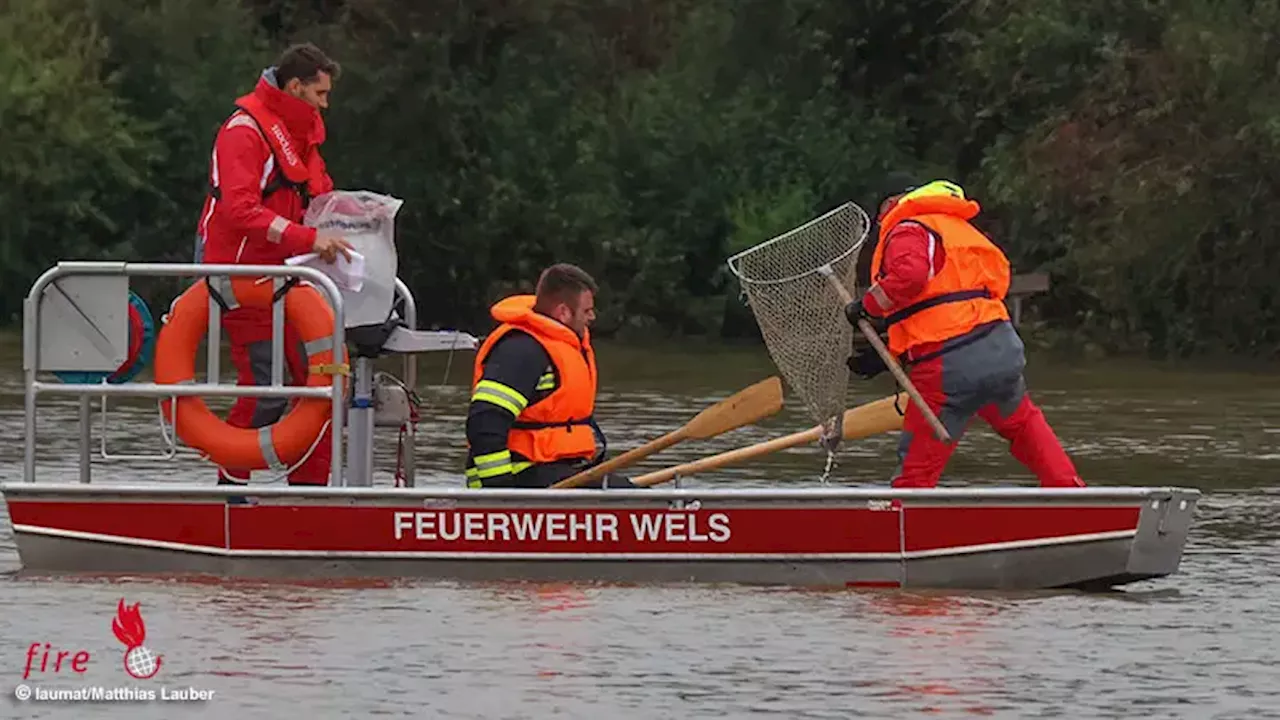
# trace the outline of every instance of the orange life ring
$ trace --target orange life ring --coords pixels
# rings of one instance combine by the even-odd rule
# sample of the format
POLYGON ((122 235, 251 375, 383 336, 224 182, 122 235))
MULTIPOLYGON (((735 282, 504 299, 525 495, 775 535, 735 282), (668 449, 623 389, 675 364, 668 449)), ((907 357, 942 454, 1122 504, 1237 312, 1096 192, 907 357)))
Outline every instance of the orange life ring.
MULTIPOLYGON (((189 446, 195 448, 221 467, 247 470, 289 467, 299 461, 319 436, 331 415, 331 399, 296 398, 293 406, 277 423, 258 429, 232 427, 213 413, 200 396, 177 397, 176 434, 189 446)), ((178 384, 194 382, 197 349, 208 333, 210 293, 208 283, 200 279, 175 300, 157 338, 153 378, 157 384, 178 384)), ((306 386, 330 386, 333 374, 348 374, 347 349, 342 347, 342 364, 334 364, 333 343, 315 343, 333 335, 334 313, 320 292, 307 285, 295 285, 285 293, 285 322, 295 329, 307 347, 319 346, 308 354, 309 370, 306 386)), ((271 308, 274 290, 272 281, 241 276, 230 278, 232 294, 240 307, 271 308)), ((166 420, 173 423, 172 399, 160 403, 166 420)))

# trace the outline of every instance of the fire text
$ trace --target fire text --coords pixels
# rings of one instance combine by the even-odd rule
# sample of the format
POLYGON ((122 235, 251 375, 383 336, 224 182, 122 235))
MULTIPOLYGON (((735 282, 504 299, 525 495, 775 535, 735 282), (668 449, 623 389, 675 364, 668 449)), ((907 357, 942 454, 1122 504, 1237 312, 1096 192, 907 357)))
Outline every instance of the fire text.
POLYGON ((79 674, 85 673, 91 656, 87 650, 71 651, 58 649, 47 643, 35 642, 28 647, 22 679, 29 679, 32 672, 47 673, 51 672, 56 674, 63 672, 64 668, 79 674))

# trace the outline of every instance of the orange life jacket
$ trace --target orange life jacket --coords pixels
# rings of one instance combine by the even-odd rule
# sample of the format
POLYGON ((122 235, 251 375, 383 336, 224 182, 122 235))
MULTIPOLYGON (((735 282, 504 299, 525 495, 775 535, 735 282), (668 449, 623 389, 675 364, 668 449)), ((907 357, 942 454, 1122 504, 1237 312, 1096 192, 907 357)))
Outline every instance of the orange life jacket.
POLYGON ((534 295, 508 297, 492 307, 491 314, 501 324, 485 340, 477 351, 473 374, 472 392, 482 378, 484 361, 494 344, 509 332, 519 330, 528 333, 540 343, 549 356, 558 377, 558 386, 546 397, 527 406, 516 419, 508 435, 507 450, 537 464, 577 458, 593 458, 597 451, 596 440, 591 424, 597 387, 597 370, 588 332, 580 339, 572 329, 533 310, 534 295))
POLYGON ((903 221, 917 222, 930 230, 942 241, 946 259, 940 271, 927 282, 924 289, 912 304, 887 315, 890 351, 901 357, 912 348, 925 343, 941 343, 969 332, 980 325, 1010 318, 1004 301, 1011 279, 1009 262, 1003 252, 969 222, 981 209, 976 201, 944 195, 929 195, 901 200, 881 221, 879 240, 872 257, 870 272, 873 279, 880 279, 885 239, 891 230, 903 221))

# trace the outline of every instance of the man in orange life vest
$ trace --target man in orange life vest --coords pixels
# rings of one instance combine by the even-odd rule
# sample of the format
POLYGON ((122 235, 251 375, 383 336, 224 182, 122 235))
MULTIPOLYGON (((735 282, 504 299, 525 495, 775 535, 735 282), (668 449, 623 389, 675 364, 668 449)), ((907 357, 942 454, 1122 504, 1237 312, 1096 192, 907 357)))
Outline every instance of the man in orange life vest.
MULTIPOLYGON (((853 324, 861 317, 887 329, 889 350, 901 360, 913 384, 956 442, 975 413, 1010 443, 1010 452, 1047 487, 1081 487, 1085 486, 1048 422, 1026 392, 1024 345, 1011 323, 1004 301, 1011 278, 1007 257, 969 221, 981 210, 956 184, 941 180, 914 187, 900 179, 890 184, 898 189, 880 203, 878 235, 870 263, 870 290, 845 310, 853 324)), ((935 487, 956 445, 940 441, 913 401, 906 410, 893 487, 935 487)), ((886 369, 883 360, 869 346, 855 351, 848 361, 854 373, 869 378, 886 369)))
MULTIPOLYGON (((330 263, 340 254, 350 258, 350 245, 344 238, 300 224, 310 198, 334 189, 319 149, 325 138, 325 126, 319 110, 327 108, 332 84, 341 69, 314 45, 304 44, 286 49, 275 66, 265 69, 252 92, 235 100, 236 109, 222 125, 215 140, 209 171, 209 192, 200 217, 197 241, 197 263, 281 265, 288 257, 315 251, 330 263)), ((240 385, 270 384, 271 354, 271 310, 237 307, 224 277, 209 279, 214 298, 223 306, 222 320, 240 385)), ((239 398, 228 414, 228 423, 234 427, 259 428, 276 422, 289 404, 285 398, 239 398)), ((329 431, 317 441, 308 459, 290 474, 289 484, 325 485, 328 480, 331 451, 329 431)), ((306 355, 295 332, 286 326, 284 338, 288 373, 293 384, 304 384, 307 374, 306 355)), ((219 484, 247 484, 250 472, 235 468, 219 468, 219 484)))
MULTIPOLYGON (((575 265, 557 264, 543 270, 534 295, 511 296, 492 306, 491 314, 500 325, 488 335, 476 353, 473 380, 473 391, 465 427, 469 450, 465 471, 468 487, 507 487, 546 488, 591 466, 604 456, 604 438, 593 418, 597 381, 596 364, 588 327, 594 319, 595 280, 575 265)), ((624 477, 608 475, 596 486, 633 487, 624 477)))

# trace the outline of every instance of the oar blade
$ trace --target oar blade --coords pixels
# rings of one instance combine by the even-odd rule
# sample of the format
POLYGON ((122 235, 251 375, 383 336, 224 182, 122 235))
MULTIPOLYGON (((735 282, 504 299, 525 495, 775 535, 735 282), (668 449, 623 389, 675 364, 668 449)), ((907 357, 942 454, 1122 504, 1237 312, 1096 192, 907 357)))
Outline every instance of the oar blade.
POLYGON ((705 439, 757 422, 778 413, 783 406, 783 389, 781 379, 776 376, 771 376, 704 410, 687 423, 681 434, 686 438, 705 439))
POLYGON ((903 429, 903 417, 897 409, 897 396, 889 396, 845 411, 842 423, 842 439, 847 440, 856 440, 903 429))
POLYGON ((573 488, 595 481, 607 473, 627 467, 654 453, 658 452, 686 439, 706 439, 755 422, 777 413, 782 408, 783 400, 781 379, 774 376, 748 387, 704 410, 679 429, 555 484, 552 488, 573 488))
MULTIPOLYGON (((758 443, 645 474, 631 479, 638 486, 646 487, 666 482, 677 476, 685 477, 733 465, 737 465, 768 454, 816 442, 821 436, 822 426, 804 431, 758 443)), ((846 410, 843 416, 843 440, 858 440, 903 429, 903 419, 896 409, 897 396, 889 396, 846 410)))

